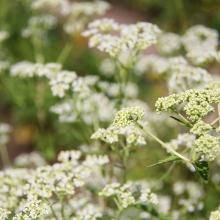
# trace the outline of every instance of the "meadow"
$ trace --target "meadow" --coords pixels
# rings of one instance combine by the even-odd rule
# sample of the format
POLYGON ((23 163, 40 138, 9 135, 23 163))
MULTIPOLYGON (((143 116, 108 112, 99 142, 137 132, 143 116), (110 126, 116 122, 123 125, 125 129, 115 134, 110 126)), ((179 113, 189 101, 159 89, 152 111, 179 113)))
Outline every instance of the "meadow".
POLYGON ((7 1, 3 0, 0 3, 0 121, 0 219, 19 220, 145 220, 220 220, 220 79, 219 75, 220 65, 218 7, 204 0, 201 5, 180 1, 162 6, 160 1, 144 0, 132 1, 124 0, 121 4, 131 9, 131 13, 148 14, 151 22, 143 20, 130 24, 123 24, 106 15, 118 5, 113 1, 26 0, 7 1), (194 12, 200 8, 202 13, 194 12))

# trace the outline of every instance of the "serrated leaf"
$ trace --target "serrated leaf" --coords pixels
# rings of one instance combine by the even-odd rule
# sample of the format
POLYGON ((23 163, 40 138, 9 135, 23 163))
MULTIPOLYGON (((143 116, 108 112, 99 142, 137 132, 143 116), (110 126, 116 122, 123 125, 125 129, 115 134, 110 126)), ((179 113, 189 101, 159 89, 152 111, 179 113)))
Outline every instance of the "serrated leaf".
POLYGON ((202 161, 198 162, 195 162, 194 165, 197 172, 198 172, 205 182, 208 182, 209 178, 209 166, 207 161, 202 161))
POLYGON ((160 160, 156 163, 149 166, 147 167, 150 167, 161 164, 169 162, 173 162, 178 160, 182 160, 180 158, 174 155, 170 155, 172 156, 169 156, 161 160, 160 160))

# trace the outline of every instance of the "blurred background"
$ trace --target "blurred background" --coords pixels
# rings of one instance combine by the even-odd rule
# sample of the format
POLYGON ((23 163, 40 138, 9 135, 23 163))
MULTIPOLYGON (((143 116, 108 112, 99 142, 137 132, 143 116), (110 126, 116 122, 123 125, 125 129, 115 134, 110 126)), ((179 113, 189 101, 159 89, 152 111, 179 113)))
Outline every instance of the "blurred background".
MULTIPOLYGON (((73 136, 71 132, 66 132, 72 129, 71 125, 67 124, 58 125, 57 115, 49 113, 50 106, 57 101, 57 98, 52 98, 48 89, 45 100, 48 100, 42 106, 46 111, 47 118, 43 126, 42 134, 38 136, 39 128, 36 116, 35 94, 36 92, 35 79, 21 79, 9 77, 6 72, 6 75, 1 74, 0 96, 1 100, 0 105, 1 116, 1 121, 12 124, 14 128, 8 148, 11 159, 22 152, 29 152, 36 148, 41 150, 49 160, 53 160, 56 154, 55 145, 57 149, 70 148, 80 145, 82 141, 73 136), (52 135, 55 131, 59 133, 58 138, 52 135)), ((165 2, 158 0, 123 0, 119 1, 115 0, 108 0, 112 7, 102 16, 93 16, 89 17, 87 23, 95 18, 106 17, 115 19, 119 23, 129 24, 141 21, 151 22, 158 25, 164 31, 182 34, 190 27, 196 24, 202 24, 206 26, 220 31, 220 1, 216 0, 212 1, 206 0, 193 1, 189 0, 168 0, 165 2)), ((99 74, 99 66, 100 62, 106 55, 95 50, 89 49, 87 45, 87 39, 81 36, 80 32, 72 34, 65 34, 63 31, 63 24, 65 21, 62 16, 53 12, 59 20, 56 27, 50 30, 47 37, 50 40, 45 42, 41 48, 45 63, 58 61, 56 60, 68 41, 68 51, 63 63, 63 69, 74 71, 79 75, 95 75, 99 74)), ((27 27, 29 18, 39 13, 30 9, 30 0, 18 0, 14 1, 0 0, 0 30, 4 30, 10 32, 10 37, 4 41, 4 45, 0 45, 0 59, 7 59, 12 64, 26 60, 32 62, 36 62, 34 48, 31 38, 22 37, 22 31, 27 27)), ((156 99, 164 94, 164 87, 157 75, 152 74, 143 79, 140 83, 140 90, 144 93, 139 95, 146 100, 153 106, 156 99), (146 84, 148 85, 146 90, 146 84)), ((155 49, 151 47, 146 52, 147 54, 156 53, 155 49)), ((46 8, 44 12, 51 13, 50 9, 46 8)))
MULTIPOLYGON (((57 12, 46 8, 42 11, 33 11, 30 7, 31 0, 16 0, 12 1, 4 0, 0 0, 0 31, 7 31, 10 35, 0 46, 0 61, 5 60, 12 65, 22 61, 49 63, 52 62, 58 62, 62 64, 62 69, 65 70, 75 71, 79 76, 96 75, 105 80, 107 79, 100 74, 100 63, 107 56, 94 49, 88 48, 88 40, 80 35, 81 31, 85 29, 88 23, 96 18, 101 18, 106 17, 115 19, 118 23, 129 24, 136 23, 140 21, 151 22, 159 26, 159 28, 167 32, 173 32, 181 35, 190 27, 197 24, 202 24, 210 28, 216 29, 220 33, 220 0, 199 0, 195 1, 189 0, 168 0, 164 1, 158 0, 108 0, 112 7, 103 15, 94 15, 75 18, 83 20, 85 26, 80 31, 67 32, 63 31, 64 24, 67 22, 63 16, 57 12), (39 38, 35 38, 25 31, 30 22, 30 18, 34 16, 41 15, 42 12, 52 14, 58 19, 57 24, 46 32, 46 36, 43 40, 39 38), (40 52, 42 56, 36 58, 36 51, 40 52)), ((59 123, 58 116, 50 111, 51 106, 57 103, 60 99, 51 95, 50 87, 43 81, 37 78, 27 78, 11 77, 8 70, 4 70, 0 69, 0 122, 9 124, 13 127, 7 147, 11 162, 17 156, 22 153, 28 153, 36 150, 40 151, 49 163, 54 163, 57 153, 61 150, 65 150, 76 149, 90 138, 92 126, 85 130, 85 125, 78 123, 59 123)), ((148 148, 140 149, 138 154, 131 159, 131 163, 132 171, 130 175, 130 179, 137 179, 142 178, 149 172, 148 176, 160 177, 169 166, 165 166, 158 168, 158 172, 148 170, 146 166, 146 159, 149 165, 154 163, 167 154, 162 150, 151 151, 151 155, 149 155, 149 149, 160 149, 157 144, 148 142, 148 148), (137 158, 141 158, 138 162, 134 162, 137 158)), ((155 110, 154 105, 157 98, 163 96, 167 93, 163 79, 156 74, 152 74, 138 77, 137 84, 140 91, 139 98, 147 102, 154 112, 155 110)), ((171 125, 168 129, 158 128, 161 139, 167 142, 176 137, 177 133, 182 130, 171 125)), ((185 167, 177 166, 171 178, 171 182, 184 176, 190 180, 194 178, 189 170, 185 171, 185 167)), ((210 195, 205 202, 208 209, 217 206, 218 200, 215 196, 215 192, 210 190, 210 195)), ((143 52, 149 54, 158 53, 153 46, 143 52)), ((170 183, 165 181, 168 195, 171 190, 170 183)), ((103 123, 102 126, 107 128, 108 124, 103 123)), ((76 2, 86 2, 84 1, 73 1, 76 2)), ((0 166, 3 167, 2 160, 0 166)), ((34 36, 37 36, 37 31, 34 36)))

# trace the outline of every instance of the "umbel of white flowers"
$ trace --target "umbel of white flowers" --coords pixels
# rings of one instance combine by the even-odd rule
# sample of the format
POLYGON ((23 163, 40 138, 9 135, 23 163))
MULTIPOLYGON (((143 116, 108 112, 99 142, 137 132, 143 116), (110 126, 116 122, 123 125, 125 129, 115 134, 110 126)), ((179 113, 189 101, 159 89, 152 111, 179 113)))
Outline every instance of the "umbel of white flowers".
POLYGON ((189 103, 184 106, 183 110, 186 114, 191 123, 195 123, 200 120, 209 113, 214 112, 214 108, 209 104, 219 103, 220 101, 220 96, 217 92, 210 90, 204 90, 206 89, 201 90, 191 89, 192 90, 187 90, 186 92, 179 94, 174 94, 167 97, 163 97, 158 99, 155 105, 156 106, 156 110, 159 115, 163 111, 172 110, 173 112, 177 111, 177 106, 183 103, 189 103))
POLYGON ((128 125, 133 122, 137 121, 143 117, 145 113, 145 110, 142 108, 138 106, 134 107, 130 107, 124 108, 116 113, 116 115, 113 124, 116 128, 119 128, 124 127, 128 125))

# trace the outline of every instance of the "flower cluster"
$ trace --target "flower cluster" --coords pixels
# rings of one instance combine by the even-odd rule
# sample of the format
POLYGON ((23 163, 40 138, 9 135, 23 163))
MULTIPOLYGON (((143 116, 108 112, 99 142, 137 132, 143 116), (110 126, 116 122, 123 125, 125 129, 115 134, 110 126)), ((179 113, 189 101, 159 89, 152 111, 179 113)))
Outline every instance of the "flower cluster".
POLYGON ((150 55, 146 56, 141 56, 137 63, 136 62, 135 68, 135 72, 139 75, 140 75, 147 72, 162 74, 166 72, 170 66, 168 61, 166 58, 157 56, 158 55, 150 55))
POLYGON ((64 31, 68 34, 77 34, 84 30, 91 17, 97 15, 103 15, 106 11, 110 9, 110 4, 106 2, 102 1, 84 2, 72 2, 68 0, 54 0, 56 1, 48 0, 50 1, 44 0, 34 0, 31 5, 31 9, 35 11, 46 11, 55 16, 60 15, 64 18, 63 19, 59 19, 64 21, 64 31))
POLYGON ((9 37, 10 34, 8 33, 10 32, 4 31, 0 31, 0 44, 9 37))
POLYGON ((53 96, 57 96, 61 98, 65 96, 65 91, 71 88, 72 83, 77 79, 77 74, 73 71, 61 70, 61 65, 57 63, 49 63, 45 64, 37 63, 33 64, 33 63, 27 61, 23 61, 23 62, 18 63, 11 66, 10 71, 11 76, 18 76, 22 78, 38 76, 36 77, 44 77, 44 76, 49 79, 49 84, 51 87, 52 92, 53 96))
POLYGON ((1 61, 0 59, 0 73, 1 73, 8 69, 9 67, 9 62, 7 61, 1 61))
POLYGON ((165 74, 168 79, 168 88, 170 93, 178 93, 186 91, 188 89, 196 88, 196 86, 201 86, 208 83, 212 81, 211 73, 209 75, 208 71, 202 68, 194 67, 190 65, 189 64, 186 59, 180 56, 176 57, 168 58, 161 57, 154 55, 149 55, 151 56, 146 56, 141 58, 136 65, 135 70, 136 68, 136 72, 141 73, 148 72, 152 73, 165 74))
POLYGON ((193 67, 188 65, 172 65, 172 62, 169 63, 171 63, 170 67, 171 67, 169 71, 170 75, 168 82, 168 87, 171 93, 178 92, 176 93, 182 92, 188 90, 186 89, 196 88, 196 86, 200 86, 208 83, 211 82, 212 79, 211 74, 208 73, 205 69, 193 67))
MULTIPOLYGON (((104 93, 109 97, 114 98, 116 98, 120 96, 120 85, 116 83, 109 83, 105 81, 99 81, 98 86, 102 91, 104 93)), ((138 94, 138 88, 136 84, 132 83, 127 83, 124 87, 123 89, 124 95, 125 96, 128 98, 133 98, 131 99, 137 98, 138 94)))
POLYGON ((112 57, 116 57, 119 53, 119 52, 124 51, 124 52, 134 50, 141 51, 154 44, 157 42, 157 36, 160 32, 159 28, 155 25, 148 23, 144 22, 140 22, 135 25, 121 25, 116 22, 112 19, 105 19, 100 20, 96 20, 90 23, 89 24, 89 28, 87 31, 83 32, 83 36, 90 37, 89 42, 89 47, 97 47, 98 49, 107 53, 112 57), (118 31, 120 36, 114 35, 109 34, 110 31, 118 31))
POLYGON ((187 211, 191 213, 197 210, 202 210, 203 208, 203 202, 200 200, 202 199, 204 195, 204 191, 202 187, 198 183, 194 182, 190 182, 178 181, 174 183, 173 188, 173 193, 174 191, 175 195, 180 196, 179 200, 178 202, 180 206, 184 207, 187 211))
POLYGON ((135 184, 131 182, 128 182, 123 185, 116 183, 107 184, 102 190, 99 194, 100 196, 109 197, 115 196, 118 200, 119 204, 124 208, 126 208, 130 205, 139 204, 137 203, 152 204, 157 204, 158 202, 157 195, 153 193, 152 193, 150 189, 141 189, 140 191, 140 186, 135 184), (140 194, 138 193, 139 191, 140 193, 140 194))
POLYGON ((54 16, 47 14, 44 15, 34 16, 29 19, 28 22, 28 27, 23 30, 22 32, 22 36, 26 38, 31 37, 33 37, 41 39, 45 42, 46 41, 47 31, 54 28, 55 27, 57 23, 57 19, 54 16))
POLYGON ((172 140, 168 143, 165 143, 173 149, 176 150, 180 147, 178 146, 184 146, 185 148, 192 149, 194 145, 195 137, 195 135, 187 133, 183 133, 185 134, 179 134, 177 138, 172 140))
POLYGON ((1 192, 0 203, 0 207, 4 209, 12 211, 12 210, 16 210, 19 205, 19 203, 21 198, 24 194, 24 189, 23 191, 24 184, 30 176, 30 172, 26 169, 8 169, 0 172, 0 177, 1 187, 0 194, 1 192))
POLYGON ((200 64, 217 59, 218 61, 220 58, 218 51, 217 53, 218 39, 218 32, 215 30, 205 27, 201 25, 197 25, 192 27, 184 34, 182 41, 187 52, 187 57, 191 60, 196 64, 200 64))
POLYGON ((51 88, 53 96, 57 96, 61 98, 64 97, 65 93, 65 91, 69 89, 72 83, 77 77, 76 73, 73 71, 58 71, 57 74, 50 78, 49 84, 51 85, 51 88))
POLYGON ((184 110, 190 121, 195 122, 196 122, 206 115, 211 112, 214 112, 214 108, 209 104, 219 103, 220 101, 220 95, 213 91, 205 90, 187 90, 186 92, 182 94, 183 102, 188 102, 188 104, 184 107, 183 111, 184 110))
POLYGON ((173 33, 164 33, 160 35, 157 45, 160 53, 167 55, 171 55, 180 54, 183 47, 186 52, 186 56, 190 61, 196 65, 199 65, 216 60, 219 61, 220 59, 220 54, 217 50, 218 44, 218 33, 216 30, 208 28, 202 25, 195 25, 187 30, 183 37, 173 33))
POLYGON ((158 42, 157 46, 160 52, 163 54, 167 55, 174 54, 179 51, 182 45, 181 37, 179 35, 172 33, 165 33, 161 34, 158 40, 158 42))
POLYGON ((171 110, 175 112, 177 111, 177 106, 181 104, 182 103, 188 102, 189 103, 185 105, 183 109, 185 111, 188 118, 192 123, 195 123, 205 116, 209 113, 214 112, 214 108, 209 104, 218 103, 220 102, 220 96, 216 92, 209 90, 187 90, 186 92, 179 94, 174 94, 164 98, 164 97, 158 99, 155 105, 156 106, 156 110, 158 114, 161 114, 161 111, 166 111, 170 109, 171 110))
POLYGON ((106 142, 110 144, 112 144, 119 141, 118 132, 115 128, 116 127, 111 126, 106 129, 103 128, 99 128, 93 135, 92 133, 91 139, 101 140, 106 142))
MULTIPOLYGON (((101 122, 107 122, 112 121, 112 118, 114 118, 114 114, 116 113, 114 100, 111 100, 101 93, 89 93, 90 90, 87 90, 87 93, 83 90, 78 93, 74 93, 73 98, 71 99, 67 99, 51 107, 51 111, 59 115, 59 121, 62 122, 67 122, 69 123, 79 121, 80 119, 82 120, 87 124, 92 124, 97 120, 101 122)), ((82 89, 84 88, 80 88, 78 89, 82 89)))
POLYGON ((212 130, 212 126, 206 123, 201 120, 198 121, 198 122, 194 124, 192 128, 191 127, 190 132, 196 135, 200 135, 199 136, 204 134, 206 132, 212 130))
POLYGON ((145 110, 142 108, 138 106, 134 107, 130 107, 124 108, 116 113, 115 118, 113 124, 116 128, 119 128, 124 127, 132 123, 137 121, 143 117, 145 113, 145 110))
POLYGON ((146 144, 146 142, 141 131, 136 127, 132 125, 126 125, 128 126, 117 129, 116 127, 112 126, 108 127, 107 129, 101 128, 98 129, 91 137, 91 139, 94 139, 101 140, 110 144, 112 144, 118 142, 120 138, 120 136, 124 136, 126 140, 127 145, 130 146, 128 145, 142 146, 146 144))
POLYGON ((31 200, 31 201, 25 204, 23 208, 22 212, 19 213, 14 216, 16 217, 13 217, 13 220, 34 219, 36 219, 44 216, 48 214, 49 212, 49 205, 45 203, 40 200, 31 200))
POLYGON ((74 2, 69 5, 69 9, 68 20, 64 26, 64 29, 66 33, 71 34, 79 33, 84 30, 88 22, 90 17, 96 15, 103 15, 106 11, 110 9, 110 4, 104 1, 95 1, 93 2, 74 2))
POLYGON ((12 212, 6 210, 2 208, 0 208, 0 219, 4 220, 8 219, 8 215, 12 212))
POLYGON ((220 93, 220 83, 218 79, 212 79, 214 80, 207 85, 206 86, 205 88, 210 90, 214 90, 215 92, 220 93))
MULTIPOLYGON (((67 152, 62 152, 58 155, 58 159, 60 162, 51 166, 47 165, 38 167, 36 170, 26 169, 14 169, 2 171, 0 173, 0 178, 2 186, 0 191, 1 191, 0 205, 2 208, 0 211, 3 217, 8 213, 5 210, 13 211, 17 213, 13 219, 15 220, 28 219, 35 219, 45 215, 52 215, 48 209, 49 206, 53 206, 52 203, 56 196, 59 199, 69 195, 69 198, 75 194, 75 189, 94 181, 95 178, 101 178, 101 174, 100 167, 108 163, 109 160, 107 155, 87 155, 83 161, 80 161, 81 155, 81 151, 65 151, 67 152), (91 176, 93 176, 93 181, 91 181, 91 176), (41 202, 47 200, 48 203, 41 202)), ((88 201, 84 201, 83 204, 86 205, 88 201)), ((76 213, 80 215, 83 214, 76 213)), ((68 204, 67 209, 68 211, 68 204)))
POLYGON ((46 160, 44 158, 40 153, 34 151, 28 154, 21 154, 15 158, 14 163, 16 166, 21 167, 25 167, 25 168, 29 167, 34 168, 32 167, 45 166, 46 164, 46 160))
POLYGON ((215 211, 213 211, 211 212, 209 220, 219 220, 220 212, 220 207, 215 211))
POLYGON ((61 65, 57 63, 50 63, 44 64, 36 63, 34 64, 28 61, 24 61, 15 64, 11 66, 10 71, 10 75, 13 76, 18 76, 22 78, 31 77, 37 76, 40 77, 44 76, 48 78, 51 78, 58 73, 61 69, 61 65))
POLYGON ((219 139, 216 137, 212 136, 208 134, 205 134, 199 137, 199 138, 195 140, 195 148, 197 153, 201 153, 203 157, 207 158, 207 160, 211 161, 215 159, 220 152, 219 139))
POLYGON ((62 13, 60 14, 65 15, 69 13, 70 7, 69 9, 69 4, 70 4, 68 0, 34 0, 31 4, 31 9, 34 10, 43 10, 48 9, 51 13, 52 11, 62 13))
POLYGON ((76 216, 77 217, 73 217, 72 220, 94 220, 98 219, 102 217, 102 212, 101 208, 93 204, 89 204, 84 207, 78 210, 77 209, 76 216))

